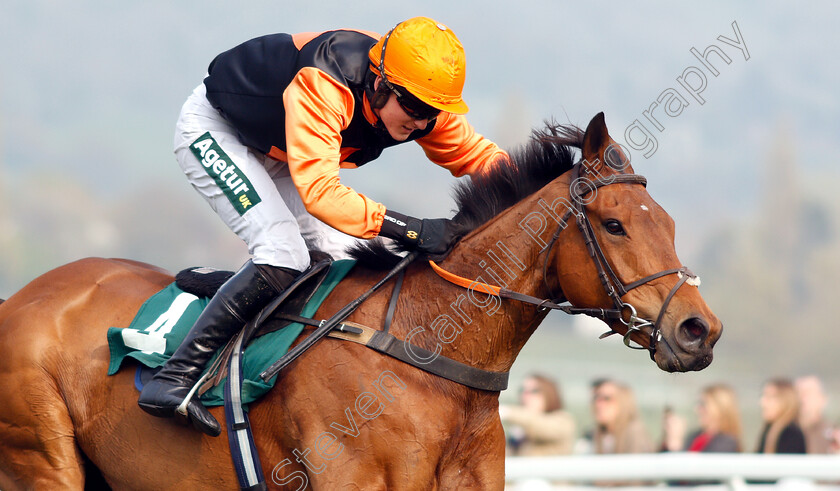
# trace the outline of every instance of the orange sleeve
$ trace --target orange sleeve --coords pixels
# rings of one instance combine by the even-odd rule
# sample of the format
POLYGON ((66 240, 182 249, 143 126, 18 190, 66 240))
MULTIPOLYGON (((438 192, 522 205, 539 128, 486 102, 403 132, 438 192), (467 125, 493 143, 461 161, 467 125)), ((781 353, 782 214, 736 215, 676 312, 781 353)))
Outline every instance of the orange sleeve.
POLYGON ((507 157, 507 153, 491 141, 476 132, 463 115, 458 115, 442 112, 438 118, 434 129, 427 135, 417 140, 429 159, 433 162, 447 169, 456 177, 473 174, 492 164, 499 157, 507 157))
POLYGON ((292 179, 308 212, 328 225, 350 235, 366 239, 375 237, 380 230, 386 207, 340 183, 339 174, 341 138, 340 132, 350 124, 355 104, 351 91, 322 71, 309 66, 299 72, 284 92, 284 103, 286 110, 286 132, 288 164, 292 179))

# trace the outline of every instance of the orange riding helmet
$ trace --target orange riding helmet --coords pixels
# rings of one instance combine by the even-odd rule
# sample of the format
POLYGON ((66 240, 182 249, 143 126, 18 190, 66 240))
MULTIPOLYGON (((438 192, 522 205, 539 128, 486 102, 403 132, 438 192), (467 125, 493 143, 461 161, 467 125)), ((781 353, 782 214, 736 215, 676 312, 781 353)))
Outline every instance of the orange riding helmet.
POLYGON ((453 32, 446 26, 426 17, 416 17, 399 23, 385 35, 369 50, 369 58, 373 66, 373 70, 387 82, 401 86, 423 102, 437 109, 454 114, 466 114, 468 107, 461 97, 465 79, 465 54, 463 46, 453 32))

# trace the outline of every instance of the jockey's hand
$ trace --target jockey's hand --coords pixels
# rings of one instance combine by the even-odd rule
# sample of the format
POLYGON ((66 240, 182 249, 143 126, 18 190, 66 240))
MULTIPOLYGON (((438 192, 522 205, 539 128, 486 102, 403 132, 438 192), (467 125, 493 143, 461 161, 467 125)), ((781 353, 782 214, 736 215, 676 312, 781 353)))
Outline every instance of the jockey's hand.
POLYGON ((419 241, 417 245, 417 250, 432 255, 439 255, 447 253, 457 239, 453 229, 452 221, 445 218, 437 218, 435 219, 422 219, 421 222, 419 241))
POLYGON ((432 255, 441 255, 447 253, 452 246, 457 241, 458 236, 451 220, 445 218, 427 219, 420 219, 387 210, 380 233, 380 235, 394 239, 410 250, 415 250, 432 255))

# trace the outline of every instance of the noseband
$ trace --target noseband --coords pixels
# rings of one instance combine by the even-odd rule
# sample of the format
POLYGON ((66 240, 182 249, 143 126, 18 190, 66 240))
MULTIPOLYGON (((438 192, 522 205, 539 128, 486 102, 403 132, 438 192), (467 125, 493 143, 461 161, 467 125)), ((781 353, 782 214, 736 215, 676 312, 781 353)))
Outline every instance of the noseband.
MULTIPOLYGON (((570 198, 572 205, 561 218, 551 239, 539 253, 545 253, 543 268, 543 280, 549 293, 555 300, 542 299, 496 286, 481 284, 486 292, 497 296, 534 304, 543 310, 549 309, 560 310, 568 314, 583 314, 598 318, 608 323, 618 320, 628 328, 623 337, 625 345, 633 349, 648 349, 652 360, 656 351, 656 343, 661 340, 661 323, 671 301, 680 287, 688 281, 690 285, 699 286, 699 279, 686 267, 664 270, 626 284, 620 280, 610 265, 596 236, 586 211, 584 196, 602 187, 614 184, 640 184, 646 187, 647 181, 645 177, 637 174, 618 174, 593 180, 584 178, 589 183, 583 192, 578 190, 582 165, 580 162, 573 166, 570 185, 570 198), (568 305, 559 305, 566 300, 555 294, 548 282, 548 270, 550 253, 573 213, 589 254, 592 259, 605 292, 613 300, 614 308, 581 308, 568 305), (675 273, 679 279, 668 293, 655 321, 639 317, 635 306, 621 299, 630 291, 657 279, 675 273), (630 338, 635 331, 644 334, 645 327, 650 327, 648 346, 633 346, 630 338)), ((430 262, 436 273, 451 282, 467 288, 476 283, 455 275, 430 262)), ((601 339, 619 332, 612 329, 601 335, 601 339)))

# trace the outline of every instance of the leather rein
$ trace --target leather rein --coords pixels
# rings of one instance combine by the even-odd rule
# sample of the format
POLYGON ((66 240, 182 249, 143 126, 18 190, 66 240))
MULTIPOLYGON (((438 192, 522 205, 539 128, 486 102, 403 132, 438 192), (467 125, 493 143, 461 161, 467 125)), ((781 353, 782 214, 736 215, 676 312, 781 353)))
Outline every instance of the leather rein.
MULTIPOLYGON (((550 295, 554 296, 553 288, 548 284, 547 275, 551 251, 573 214, 605 292, 613 302, 614 308, 584 308, 561 304, 567 301, 563 298, 543 299, 497 286, 472 281, 449 272, 430 261, 433 270, 447 281, 466 288, 480 285, 484 292, 503 298, 516 300, 536 305, 541 310, 559 310, 571 315, 582 314, 598 318, 606 322, 618 320, 628 328, 623 337, 625 346, 635 349, 648 349, 653 360, 656 350, 656 343, 661 340, 661 323, 671 301, 680 287, 686 282, 694 286, 699 286, 699 278, 685 266, 661 271, 629 283, 624 283, 612 269, 594 232, 592 224, 586 212, 584 196, 599 188, 613 184, 640 184, 646 187, 647 181, 645 177, 637 174, 618 174, 587 181, 592 185, 585 186, 582 193, 575 184, 580 180, 582 164, 579 162, 573 166, 570 184, 570 199, 573 209, 568 209, 561 219, 551 239, 539 253, 545 255, 543 266, 543 281, 550 295), (622 299, 629 291, 655 280, 675 273, 679 278, 667 295, 654 322, 639 316, 635 307, 622 299), (651 327, 647 346, 632 345, 630 338, 634 332, 644 333, 647 327, 651 327)), ((619 333, 611 328, 599 338, 619 333)))

